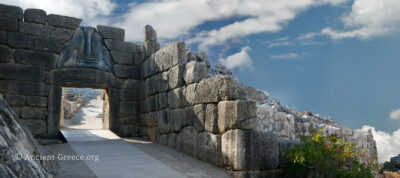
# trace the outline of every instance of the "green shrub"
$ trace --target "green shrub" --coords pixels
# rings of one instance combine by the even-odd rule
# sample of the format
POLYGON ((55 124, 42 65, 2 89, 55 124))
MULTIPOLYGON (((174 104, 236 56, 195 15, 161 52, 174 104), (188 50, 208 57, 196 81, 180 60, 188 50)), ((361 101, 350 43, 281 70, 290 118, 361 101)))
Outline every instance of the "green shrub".
POLYGON ((342 135, 336 136, 335 135, 327 136, 323 136, 323 131, 322 129, 317 132, 313 132, 312 136, 305 136, 300 139, 300 143, 292 147, 285 153, 288 161, 287 173, 293 176, 298 177, 341 177, 345 178, 356 177, 364 178, 373 177, 372 170, 376 167, 375 163, 373 164, 360 163, 356 158, 361 155, 357 151, 355 143, 347 141, 342 135))

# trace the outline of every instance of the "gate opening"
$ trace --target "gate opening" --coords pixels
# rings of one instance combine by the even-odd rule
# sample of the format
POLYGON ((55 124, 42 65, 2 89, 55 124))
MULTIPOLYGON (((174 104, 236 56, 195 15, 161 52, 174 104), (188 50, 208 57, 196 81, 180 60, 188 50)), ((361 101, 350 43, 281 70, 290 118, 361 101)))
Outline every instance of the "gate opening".
POLYGON ((82 88, 62 87, 62 95, 60 117, 60 128, 66 130, 74 129, 75 130, 81 129, 88 130, 95 130, 108 129, 109 106, 107 91, 103 89, 82 88))

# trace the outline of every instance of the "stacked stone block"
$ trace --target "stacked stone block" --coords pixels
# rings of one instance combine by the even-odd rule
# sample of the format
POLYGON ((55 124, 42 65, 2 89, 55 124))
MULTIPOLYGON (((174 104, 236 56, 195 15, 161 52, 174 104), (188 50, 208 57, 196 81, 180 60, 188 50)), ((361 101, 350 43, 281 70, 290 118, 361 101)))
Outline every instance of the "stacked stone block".
POLYGON ((55 67, 58 54, 66 44, 71 37, 74 31, 73 29, 79 26, 81 20, 69 17, 63 17, 63 19, 57 19, 62 16, 47 15, 44 11, 36 9, 28 9, 24 12, 20 7, 3 5, 0 5, 0 93, 2 93, 22 120, 34 134, 38 135, 47 134, 47 129, 48 101, 49 85, 45 83, 46 76, 51 69, 55 67), (58 21, 58 24, 53 22, 58 21))
POLYGON ((38 9, 28 9, 24 10, 19 7, 0 4, 0 92, 12 106, 22 120, 36 136, 52 136, 57 134, 59 129, 59 113, 61 98, 61 87, 86 87, 107 89, 110 113, 104 113, 110 117, 110 123, 105 123, 105 127, 110 129, 123 136, 131 136, 137 133, 137 124, 140 112, 141 63, 148 53, 144 45, 138 45, 134 43, 124 41, 125 35, 124 29, 99 25, 93 30, 101 35, 102 43, 111 55, 113 70, 108 71, 83 65, 79 67, 68 67, 59 65, 61 52, 67 47, 79 27, 82 19, 52 14, 47 15, 45 11, 38 9))

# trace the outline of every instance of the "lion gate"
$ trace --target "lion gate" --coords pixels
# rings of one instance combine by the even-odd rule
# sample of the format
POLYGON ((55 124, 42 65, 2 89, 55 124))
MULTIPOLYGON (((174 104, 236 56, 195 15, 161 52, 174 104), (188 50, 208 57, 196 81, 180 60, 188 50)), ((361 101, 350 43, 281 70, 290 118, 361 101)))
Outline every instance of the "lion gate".
POLYGON ((56 136, 59 130, 61 97, 62 87, 81 87, 106 89, 109 107, 104 119, 103 128, 109 129, 122 136, 131 135, 137 131, 137 123, 139 111, 140 93, 141 62, 145 57, 145 46, 124 41, 124 29, 98 25, 97 28, 79 26, 81 19, 57 15, 47 15, 45 11, 36 9, 28 9, 23 13, 22 9, 12 6, 2 6, 0 21, 0 91, 30 130, 37 136, 56 136))

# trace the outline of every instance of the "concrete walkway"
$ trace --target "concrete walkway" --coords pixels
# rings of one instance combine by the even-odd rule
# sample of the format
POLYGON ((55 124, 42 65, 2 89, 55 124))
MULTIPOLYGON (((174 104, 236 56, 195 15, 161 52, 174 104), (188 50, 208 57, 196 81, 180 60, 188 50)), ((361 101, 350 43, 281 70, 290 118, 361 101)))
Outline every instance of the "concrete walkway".
POLYGON ((85 160, 56 160, 59 166, 58 177, 87 177, 114 178, 118 177, 125 178, 158 178, 205 177, 231 177, 231 175, 224 170, 194 159, 167 147, 136 138, 127 138, 121 139, 110 131, 106 130, 64 130, 62 131, 69 143, 44 146, 45 149, 54 155, 83 155, 85 160))

